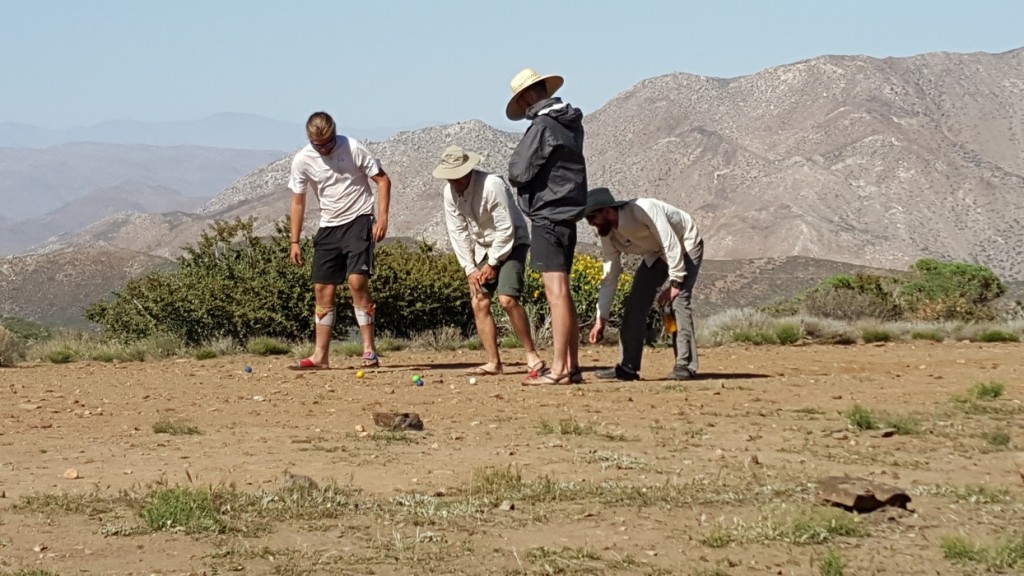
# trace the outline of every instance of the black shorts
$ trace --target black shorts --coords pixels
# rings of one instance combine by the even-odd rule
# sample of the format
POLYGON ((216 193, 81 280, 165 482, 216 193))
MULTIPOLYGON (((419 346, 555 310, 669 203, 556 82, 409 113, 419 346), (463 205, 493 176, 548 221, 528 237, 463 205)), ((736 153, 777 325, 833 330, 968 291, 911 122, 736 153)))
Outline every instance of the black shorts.
POLYGON ((337 226, 319 228, 313 240, 313 251, 312 279, 314 283, 336 285, 346 283, 349 274, 361 274, 372 277, 374 244, 372 237, 373 216, 364 214, 347 223, 337 226))
POLYGON ((574 261, 575 250, 577 242, 577 229, 576 222, 550 222, 542 221, 533 223, 531 229, 531 267, 538 272, 570 272, 574 261))

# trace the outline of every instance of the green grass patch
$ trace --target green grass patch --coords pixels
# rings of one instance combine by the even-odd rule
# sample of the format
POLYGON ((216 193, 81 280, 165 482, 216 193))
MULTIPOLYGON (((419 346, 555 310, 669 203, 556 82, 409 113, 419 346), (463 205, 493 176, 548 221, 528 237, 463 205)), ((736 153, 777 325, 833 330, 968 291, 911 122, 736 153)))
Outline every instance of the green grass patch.
POLYGON ((978 333, 973 339, 974 341, 987 343, 1016 342, 1020 342, 1020 338, 1017 334, 1010 332, 997 329, 991 329, 978 333))
POLYGON ((911 492, 918 495, 928 495, 942 497, 964 503, 985 505, 1004 504, 1011 502, 1011 492, 1006 488, 983 485, 950 486, 946 485, 926 485, 915 487, 911 492))
POLYGON ((196 350, 193 355, 195 359, 200 361, 205 360, 213 359, 218 357, 218 353, 211 347, 203 347, 196 350))
POLYGON ((793 345, 800 341, 803 337, 803 330, 799 323, 788 321, 777 321, 774 326, 774 335, 778 343, 782 345, 793 345))
POLYGON ((523 347, 523 346, 518 337, 514 334, 508 334, 499 339, 499 347, 502 349, 518 349, 523 347))
POLYGON ((40 569, 21 568, 13 571, 0 571, 0 576, 59 576, 58 573, 40 569))
POLYGON ((895 334, 889 330, 878 328, 864 328, 861 332, 861 337, 866 344, 875 343, 890 342, 895 338, 895 334))
POLYGON ((834 550, 830 549, 826 556, 822 558, 818 565, 819 567, 819 572, 821 576, 844 576, 845 563, 840 555, 834 550))
POLYGON ((108 513, 113 509, 113 504, 109 501, 92 494, 77 493, 73 494, 59 492, 61 493, 32 493, 21 496, 15 504, 13 509, 20 510, 27 510, 41 513, 51 516, 59 513, 78 514, 89 516, 96 516, 108 513))
POLYGON ((217 534, 228 532, 228 526, 218 513, 213 503, 212 493, 208 490, 185 487, 175 487, 157 491, 152 495, 148 504, 141 510, 140 515, 146 526, 153 531, 180 531, 190 534, 212 533, 217 534))
POLYGON ((945 340, 945 336, 939 331, 935 329, 920 329, 911 331, 911 339, 916 340, 926 340, 936 342, 942 342, 945 340))
POLYGON ((995 400, 1003 396, 1005 392, 1005 385, 1000 382, 993 381, 989 382, 975 384, 968 392, 971 398, 981 401, 995 400))
POLYGON ((870 409, 855 403, 844 415, 852 427, 859 430, 874 430, 880 427, 878 419, 870 409))
POLYGON ((290 345, 271 338, 256 338, 249 341, 247 351, 251 354, 264 356, 275 355, 285 355, 290 353, 292 349, 290 345))
POLYGON ((332 343, 332 351, 336 350, 339 355, 347 357, 360 356, 363 354, 363 345, 361 341, 355 340, 350 340, 336 344, 332 343))
POLYGON ((1004 429, 998 429, 986 432, 981 434, 981 438, 990 446, 997 449, 1004 449, 1008 448, 1011 442, 1011 438, 1008 432, 1004 429))
POLYGON ((898 416, 887 416, 882 419, 883 427, 894 429, 898 435, 910 435, 917 434, 920 430, 920 420, 903 414, 898 416))
POLYGON ((194 425, 186 421, 169 419, 162 419, 153 424, 152 428, 155 434, 165 434, 177 436, 184 435, 201 435, 200 429, 194 425))
POLYGON ((628 437, 625 433, 616 431, 598 430, 592 423, 581 423, 572 418, 562 419, 555 423, 553 423, 545 419, 540 421, 537 428, 539 434, 544 435, 556 434, 563 436, 595 436, 614 441, 627 441, 628 437))
POLYGON ((69 363, 75 360, 76 354, 73 350, 66 348, 60 348, 51 351, 46 355, 46 359, 50 362, 56 364, 64 364, 69 363))
POLYGON ((989 546, 969 541, 960 535, 944 537, 940 542, 944 558, 955 564, 963 565, 974 564, 980 565, 990 572, 1002 572, 1024 568, 1024 535, 1019 535, 1001 540, 989 546))
POLYGON ((745 343, 755 345, 765 345, 778 344, 778 340, 774 332, 758 329, 745 329, 736 331, 731 334, 731 341, 738 343, 745 343))

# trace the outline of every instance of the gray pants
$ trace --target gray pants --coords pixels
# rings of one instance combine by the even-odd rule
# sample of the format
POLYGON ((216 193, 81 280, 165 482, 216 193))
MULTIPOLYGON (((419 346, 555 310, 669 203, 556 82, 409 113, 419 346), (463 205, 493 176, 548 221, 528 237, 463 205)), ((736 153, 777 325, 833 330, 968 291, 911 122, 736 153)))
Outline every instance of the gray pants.
MULTIPOLYGON (((662 286, 668 278, 668 268, 665 260, 659 259, 649 266, 641 262, 634 276, 633 283, 624 305, 624 312, 620 328, 620 344, 622 352, 622 365, 636 372, 640 371, 646 328, 647 316, 662 286)), ((691 303, 693 286, 696 282, 703 255, 703 240, 684 257, 686 274, 680 294, 672 303, 677 329, 672 338, 676 366, 688 369, 692 373, 697 374, 698 363, 696 343, 691 303)))

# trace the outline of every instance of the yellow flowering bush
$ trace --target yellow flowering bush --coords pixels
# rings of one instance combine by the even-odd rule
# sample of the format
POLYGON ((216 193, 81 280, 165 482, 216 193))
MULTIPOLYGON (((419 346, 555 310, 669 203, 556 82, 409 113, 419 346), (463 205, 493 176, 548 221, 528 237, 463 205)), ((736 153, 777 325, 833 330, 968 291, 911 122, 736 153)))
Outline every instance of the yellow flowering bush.
MULTIPOLYGON (((576 253, 570 276, 570 290, 578 315, 581 328, 593 323, 596 316, 596 309, 603 272, 602 260, 589 255, 576 253)), ((524 281, 525 287, 520 301, 526 310, 534 331, 540 333, 549 325, 550 310, 544 290, 541 274, 529 267, 528 262, 524 281)), ((619 278, 611 313, 610 323, 618 324, 626 298, 632 284, 632 274, 623 271, 619 278)), ((502 322, 502 332, 506 334, 510 333, 506 322, 502 322)), ((496 319, 504 317, 500 310, 495 311, 496 319)))

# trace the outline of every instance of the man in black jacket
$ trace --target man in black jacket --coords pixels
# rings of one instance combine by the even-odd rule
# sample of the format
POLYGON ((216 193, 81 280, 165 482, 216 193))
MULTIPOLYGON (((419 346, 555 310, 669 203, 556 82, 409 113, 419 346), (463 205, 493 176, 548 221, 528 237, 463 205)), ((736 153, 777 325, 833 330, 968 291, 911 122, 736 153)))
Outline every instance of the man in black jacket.
POLYGON ((577 222, 582 219, 587 200, 587 178, 583 147, 582 112, 553 95, 563 85, 563 77, 555 75, 541 76, 531 69, 524 69, 511 82, 512 96, 506 107, 506 116, 512 120, 528 119, 531 123, 509 161, 509 181, 517 190, 520 207, 531 222, 531 266, 542 275, 546 298, 550 306, 554 357, 549 371, 523 381, 526 385, 578 383, 582 381, 579 363, 579 321, 571 295, 569 279, 577 241, 577 222))

